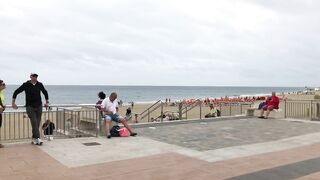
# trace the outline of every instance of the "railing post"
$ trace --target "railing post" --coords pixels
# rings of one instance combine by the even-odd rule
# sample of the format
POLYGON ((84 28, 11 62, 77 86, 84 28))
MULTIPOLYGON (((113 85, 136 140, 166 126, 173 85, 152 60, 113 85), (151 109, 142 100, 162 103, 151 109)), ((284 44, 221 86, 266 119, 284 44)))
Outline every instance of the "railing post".
POLYGON ((99 137, 100 133, 100 117, 101 119, 100 114, 99 110, 96 110, 96 137, 99 137))
POLYGON ((311 99, 310 104, 310 120, 312 120, 312 116, 313 112, 312 107, 313 101, 311 99))
POLYGON ((222 107, 221 103, 219 103, 220 115, 221 117, 222 115, 222 107))
POLYGON ((65 120, 65 109, 63 109, 63 131, 65 136, 65 127, 66 129, 65 125, 66 127, 65 120))
POLYGON ((188 118, 187 119, 188 115, 187 117, 188 112, 188 107, 186 107, 186 121, 188 118))
POLYGON ((200 103, 200 119, 202 119, 202 103, 200 103))
POLYGON ((150 114, 148 109, 147 113, 148 111, 148 122, 150 122, 150 114))
POLYGON ((180 101, 179 106, 179 120, 182 120, 182 103, 180 101))
POLYGON ((284 117, 286 120, 287 116, 287 108, 286 110, 287 106, 287 100, 285 98, 284 103, 284 117))
POLYGON ((243 106, 242 108, 242 103, 240 103, 240 112, 241 116, 242 114, 243 108, 242 110, 243 106))
POLYGON ((229 112, 229 116, 232 116, 232 110, 231 103, 229 103, 229 108, 230 106, 229 112))
POLYGON ((315 116, 319 121, 320 114, 319 109, 320 111, 320 106, 319 102, 316 102, 315 115, 315 116))
POLYGON ((163 121, 163 102, 161 102, 161 124, 163 121))
MULTIPOLYGON (((58 132, 59 126, 60 125, 59 120, 59 116, 58 118, 59 114, 59 107, 57 107, 56 110, 56 133, 57 131, 58 132)), ((58 133, 57 133, 57 134, 58 134, 58 133)))

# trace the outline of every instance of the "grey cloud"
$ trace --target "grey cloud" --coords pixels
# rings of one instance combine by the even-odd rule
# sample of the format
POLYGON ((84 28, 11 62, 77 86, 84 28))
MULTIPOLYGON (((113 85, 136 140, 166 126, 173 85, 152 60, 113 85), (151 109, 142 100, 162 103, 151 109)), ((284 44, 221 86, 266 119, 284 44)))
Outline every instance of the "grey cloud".
POLYGON ((7 70, 0 73, 1 77, 8 77, 10 83, 15 83, 25 79, 30 71, 40 72, 45 81, 49 84, 129 84, 172 85, 261 85, 291 86, 318 85, 317 81, 320 64, 318 60, 320 55, 318 46, 320 38, 318 25, 320 14, 316 9, 320 4, 315 1, 255 1, 251 0, 218 2, 205 0, 195 1, 149 1, 143 0, 131 1, 127 0, 93 1, 43 1, 27 2, 15 0, 6 3, 2 2, 3 6, 0 10, 0 60, 7 70), (194 8, 185 6, 193 4, 200 7, 201 12, 194 8), (115 74, 114 78, 110 79, 102 78, 108 74, 115 74), (90 74, 102 74, 94 79, 88 76, 90 74), (210 6, 202 10, 205 5, 210 6), (236 10, 241 7, 246 9, 236 10))

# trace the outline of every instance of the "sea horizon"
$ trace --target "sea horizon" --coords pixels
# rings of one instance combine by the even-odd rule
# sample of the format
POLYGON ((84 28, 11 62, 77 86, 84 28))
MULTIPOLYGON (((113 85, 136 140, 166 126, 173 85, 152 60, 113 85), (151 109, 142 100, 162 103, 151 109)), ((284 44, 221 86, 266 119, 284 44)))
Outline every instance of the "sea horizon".
MULTIPOLYGON (((112 92, 118 92, 118 100, 122 100, 125 104, 130 102, 141 103, 151 103, 160 100, 170 99, 172 102, 178 100, 189 99, 218 98, 228 96, 228 97, 247 96, 263 96, 271 94, 272 90, 278 93, 285 93, 303 91, 305 87, 272 87, 264 86, 266 87, 232 86, 166 86, 126 85, 74 85, 45 85, 49 95, 50 104, 93 104, 98 100, 97 93, 101 91, 105 92, 107 96, 112 92)), ((21 85, 8 85, 4 92, 7 105, 11 102, 12 95, 15 89, 21 85)), ((24 105, 24 92, 18 95, 16 102, 20 105, 24 105)))
MULTIPOLYGON (((139 87, 143 86, 152 87, 265 87, 270 88, 268 87, 285 88, 306 88, 304 87, 313 88, 317 88, 314 86, 270 86, 266 85, 262 86, 246 85, 239 85, 235 86, 231 85, 111 85, 93 84, 48 84, 42 82, 42 81, 38 81, 41 82, 45 85, 43 86, 117 86, 124 87, 122 86, 131 87, 139 87)), ((23 81, 21 84, 10 84, 6 83, 7 86, 18 86, 22 85, 23 81)))

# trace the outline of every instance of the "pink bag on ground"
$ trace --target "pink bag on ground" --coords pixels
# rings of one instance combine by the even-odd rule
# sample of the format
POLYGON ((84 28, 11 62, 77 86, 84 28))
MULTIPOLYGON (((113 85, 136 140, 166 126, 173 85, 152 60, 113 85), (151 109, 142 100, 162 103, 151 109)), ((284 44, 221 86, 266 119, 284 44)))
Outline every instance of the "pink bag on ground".
POLYGON ((122 128, 120 128, 119 133, 120 137, 128 137, 130 134, 128 129, 124 127, 122 128))

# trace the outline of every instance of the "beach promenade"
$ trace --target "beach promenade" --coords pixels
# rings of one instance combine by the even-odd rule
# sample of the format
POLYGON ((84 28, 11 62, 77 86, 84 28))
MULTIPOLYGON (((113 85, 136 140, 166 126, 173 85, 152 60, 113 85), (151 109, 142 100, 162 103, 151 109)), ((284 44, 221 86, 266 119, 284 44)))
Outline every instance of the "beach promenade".
POLYGON ((91 180, 114 179, 153 179, 244 179, 248 180, 253 179, 320 179, 320 123, 316 121, 281 119, 260 119, 241 116, 237 117, 220 118, 186 122, 177 122, 161 124, 143 125, 135 130, 140 134, 136 137, 106 139, 105 137, 98 137, 66 139, 57 139, 46 143, 42 146, 34 146, 27 143, 5 144, 6 148, 0 149, 0 180, 16 180, 58 179, 65 180, 73 179, 78 180, 87 179, 91 180))

